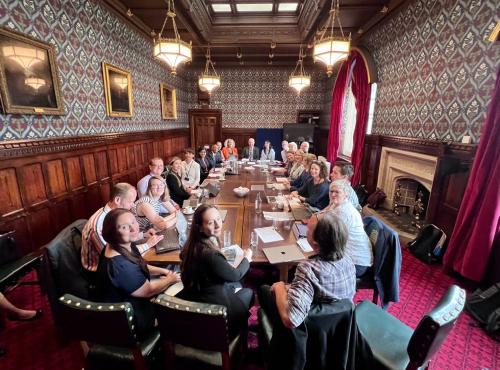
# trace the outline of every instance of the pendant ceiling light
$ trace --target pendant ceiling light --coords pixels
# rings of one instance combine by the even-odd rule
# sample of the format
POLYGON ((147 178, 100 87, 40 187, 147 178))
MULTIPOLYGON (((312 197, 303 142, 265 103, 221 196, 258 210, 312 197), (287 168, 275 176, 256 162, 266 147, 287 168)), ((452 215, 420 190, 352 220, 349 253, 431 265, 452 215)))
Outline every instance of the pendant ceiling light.
POLYGON ((221 83, 220 77, 215 70, 214 66, 211 60, 210 48, 208 48, 206 56, 206 63, 204 72, 199 76, 198 82, 199 86, 202 91, 208 91, 209 95, 215 89, 219 87, 221 83))
POLYGON ((299 52, 299 58, 296 66, 289 78, 289 86, 295 89, 300 96, 301 90, 309 86, 311 81, 311 77, 305 73, 303 66, 303 59, 304 55, 302 52, 302 46, 299 52))
POLYGON ((175 12, 173 0, 168 0, 168 6, 167 15, 157 39, 154 42, 153 56, 158 59, 167 63, 171 69, 171 73, 175 76, 177 66, 181 64, 192 60, 192 47, 191 42, 189 43, 182 41, 179 35, 175 20, 175 12), (168 38, 162 36, 166 25, 170 18, 172 22, 174 34, 174 38, 168 38))
POLYGON ((319 39, 314 42, 313 57, 315 61, 319 61, 323 63, 327 66, 327 71, 328 77, 332 75, 334 64, 341 60, 347 58, 350 50, 350 44, 351 38, 344 35, 339 15, 340 11, 339 0, 332 0, 330 12, 328 20, 325 24, 324 28, 319 31, 319 39), (333 32, 335 23, 335 19, 337 19, 340 30, 341 36, 334 36, 333 32))

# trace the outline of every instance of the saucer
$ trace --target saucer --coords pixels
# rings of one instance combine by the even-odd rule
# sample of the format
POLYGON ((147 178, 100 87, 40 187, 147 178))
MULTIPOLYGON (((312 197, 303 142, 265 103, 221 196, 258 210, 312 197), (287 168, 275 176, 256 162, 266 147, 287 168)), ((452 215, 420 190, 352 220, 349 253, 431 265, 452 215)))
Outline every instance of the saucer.
POLYGON ((190 215, 194 213, 196 211, 193 209, 190 210, 192 211, 185 210, 187 209, 182 209, 182 213, 185 215, 190 215))

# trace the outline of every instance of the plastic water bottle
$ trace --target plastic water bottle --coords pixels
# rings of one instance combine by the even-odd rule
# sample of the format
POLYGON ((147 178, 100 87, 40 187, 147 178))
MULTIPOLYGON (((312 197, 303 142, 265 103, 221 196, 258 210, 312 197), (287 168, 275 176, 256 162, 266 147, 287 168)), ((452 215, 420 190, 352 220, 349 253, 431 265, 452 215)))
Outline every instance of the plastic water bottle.
POLYGON ((257 214, 261 214, 262 212, 262 201, 261 197, 260 192, 258 192, 255 201, 255 213, 257 214))

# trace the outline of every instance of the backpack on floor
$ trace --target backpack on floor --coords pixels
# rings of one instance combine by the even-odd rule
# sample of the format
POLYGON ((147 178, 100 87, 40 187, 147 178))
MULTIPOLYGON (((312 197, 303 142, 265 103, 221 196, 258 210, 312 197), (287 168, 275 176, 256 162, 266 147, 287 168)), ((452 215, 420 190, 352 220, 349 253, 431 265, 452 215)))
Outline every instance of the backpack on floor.
POLYGON ((432 224, 428 224, 421 228, 416 238, 412 241, 408 243, 408 248, 413 255, 422 261, 428 264, 436 263, 440 261, 443 255, 444 249, 444 244, 446 240, 446 234, 438 227, 432 224))
POLYGON ((500 341, 500 282, 493 285, 489 288, 483 291, 479 289, 468 297, 465 306, 466 311, 481 324, 489 335, 495 340, 500 341))

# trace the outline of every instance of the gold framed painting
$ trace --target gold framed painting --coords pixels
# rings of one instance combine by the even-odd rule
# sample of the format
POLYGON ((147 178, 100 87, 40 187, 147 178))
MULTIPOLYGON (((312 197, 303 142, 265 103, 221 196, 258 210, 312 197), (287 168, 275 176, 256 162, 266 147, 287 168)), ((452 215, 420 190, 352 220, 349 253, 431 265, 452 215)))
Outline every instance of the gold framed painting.
POLYGON ((113 65, 104 62, 102 63, 106 106, 106 111, 109 116, 118 117, 133 117, 133 106, 132 83, 131 73, 113 65))
POLYGON ((54 46, 18 32, 5 28, 0 28, 0 93, 3 112, 15 114, 43 114, 60 115, 65 114, 62 98, 54 46))
POLYGON ((160 91, 161 109, 162 119, 169 120, 177 120, 176 99, 176 89, 174 89, 165 84, 160 83, 160 91))

